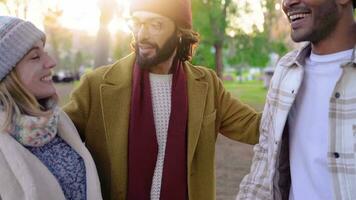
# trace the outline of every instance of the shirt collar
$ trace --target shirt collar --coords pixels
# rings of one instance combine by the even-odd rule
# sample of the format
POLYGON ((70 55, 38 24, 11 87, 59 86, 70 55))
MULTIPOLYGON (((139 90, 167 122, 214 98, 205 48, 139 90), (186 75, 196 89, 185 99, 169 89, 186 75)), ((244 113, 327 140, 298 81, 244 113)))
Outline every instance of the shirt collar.
MULTIPOLYGON (((302 66, 304 66, 306 58, 310 55, 311 51, 311 43, 308 43, 304 45, 304 46, 297 50, 289 54, 287 54, 285 58, 281 59, 280 64, 287 67, 291 67, 295 65, 302 66)), ((355 67, 356 65, 356 44, 355 44, 350 62, 354 63, 355 67)))

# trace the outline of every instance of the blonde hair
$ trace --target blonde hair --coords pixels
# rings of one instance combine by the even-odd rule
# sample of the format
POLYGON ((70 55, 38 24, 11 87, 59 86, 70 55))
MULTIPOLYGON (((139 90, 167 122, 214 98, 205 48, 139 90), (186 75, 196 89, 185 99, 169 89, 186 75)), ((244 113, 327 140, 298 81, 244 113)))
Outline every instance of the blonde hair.
MULTIPOLYGON (((11 123, 14 116, 17 115, 25 114, 33 116, 46 116, 52 113, 50 110, 45 110, 44 106, 40 104, 40 102, 36 99, 34 95, 29 92, 23 85, 19 79, 16 73, 16 69, 13 69, 0 83, 0 105, 2 108, 2 110, 5 114, 6 119, 1 128, 3 130, 10 128, 11 123)), ((55 95, 54 99, 58 98, 55 95)))

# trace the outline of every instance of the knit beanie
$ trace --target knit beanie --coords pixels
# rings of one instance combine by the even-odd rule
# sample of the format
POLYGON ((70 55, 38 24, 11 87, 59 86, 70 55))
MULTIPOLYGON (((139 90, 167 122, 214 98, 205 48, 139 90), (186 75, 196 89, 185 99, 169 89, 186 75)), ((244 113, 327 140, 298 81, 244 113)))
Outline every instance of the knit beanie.
POLYGON ((192 19, 191 4, 190 0, 131 0, 130 11, 131 13, 135 11, 146 11, 156 13, 167 17, 173 20, 178 26, 182 28, 191 29, 192 27, 192 19))
POLYGON ((45 34, 37 28, 31 23, 18 18, 6 16, 0 16, 0 82, 16 65, 27 53, 33 46, 37 42, 41 39, 45 42, 45 34))

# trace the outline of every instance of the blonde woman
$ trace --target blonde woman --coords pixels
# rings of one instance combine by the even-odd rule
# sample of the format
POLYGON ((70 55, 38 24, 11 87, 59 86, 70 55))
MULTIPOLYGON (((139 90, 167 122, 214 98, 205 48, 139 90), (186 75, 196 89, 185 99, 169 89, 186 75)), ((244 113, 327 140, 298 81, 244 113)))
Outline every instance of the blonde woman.
POLYGON ((82 142, 72 122, 67 116, 57 105, 57 96, 52 80, 52 70, 56 65, 55 61, 50 57, 44 49, 46 35, 30 23, 17 18, 0 16, 0 131, 0 200, 63 200, 67 199, 84 200, 102 200, 99 181, 95 165, 91 155, 82 142))

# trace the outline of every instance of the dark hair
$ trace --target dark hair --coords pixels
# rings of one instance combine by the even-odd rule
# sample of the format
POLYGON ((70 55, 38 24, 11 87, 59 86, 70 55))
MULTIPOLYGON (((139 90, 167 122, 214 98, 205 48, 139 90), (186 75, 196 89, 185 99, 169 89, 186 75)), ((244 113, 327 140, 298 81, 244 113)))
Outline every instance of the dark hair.
POLYGON ((356 6, 356 0, 353 0, 353 7, 355 10, 356 6))
POLYGON ((178 27, 177 26, 177 30, 180 35, 181 33, 181 36, 178 40, 177 53, 177 57, 182 61, 189 61, 191 60, 194 53, 194 51, 198 45, 200 38, 199 34, 196 32, 190 29, 186 29, 178 27))

